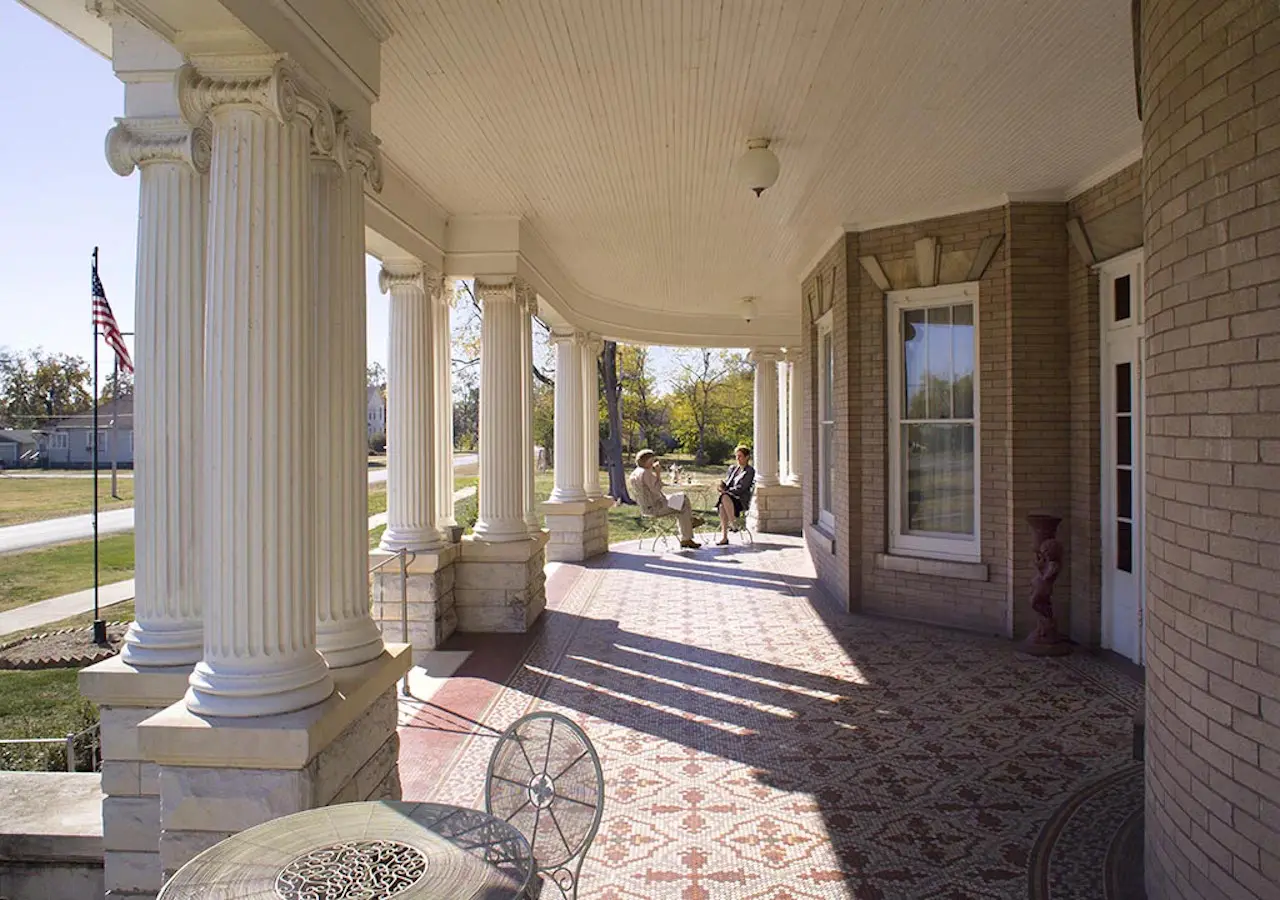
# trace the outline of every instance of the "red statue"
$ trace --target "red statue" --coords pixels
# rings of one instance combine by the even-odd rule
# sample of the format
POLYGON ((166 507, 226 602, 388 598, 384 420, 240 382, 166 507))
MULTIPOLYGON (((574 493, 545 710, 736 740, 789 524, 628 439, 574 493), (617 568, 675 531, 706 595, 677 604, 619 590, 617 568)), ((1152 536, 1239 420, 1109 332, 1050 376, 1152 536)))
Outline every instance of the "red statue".
POLYGON ((1058 517, 1043 515, 1030 515, 1027 520, 1034 530, 1036 545, 1036 575, 1032 582, 1031 606, 1039 618, 1036 628, 1023 642, 1021 650, 1034 655, 1062 655, 1071 653, 1070 642, 1058 631, 1054 617, 1051 597, 1054 583, 1061 570, 1063 561, 1063 546, 1055 537, 1057 528, 1061 521, 1058 517))

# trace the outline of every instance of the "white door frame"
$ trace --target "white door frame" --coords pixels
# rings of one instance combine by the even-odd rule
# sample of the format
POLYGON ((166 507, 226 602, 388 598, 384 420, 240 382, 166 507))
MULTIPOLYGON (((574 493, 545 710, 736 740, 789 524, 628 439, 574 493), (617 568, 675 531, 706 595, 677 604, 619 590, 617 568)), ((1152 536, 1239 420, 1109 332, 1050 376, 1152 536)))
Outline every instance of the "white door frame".
POLYGON ((1103 645, 1139 664, 1145 664, 1146 533, 1145 510, 1146 462, 1145 458, 1146 416, 1145 409, 1144 256, 1141 248, 1098 264, 1100 339, 1100 455, 1101 617, 1103 645), (1130 405, 1132 420, 1131 474, 1132 507, 1129 521, 1132 534, 1131 572, 1125 572, 1118 567, 1119 522, 1116 485, 1118 476, 1115 366, 1126 362, 1132 363, 1133 387, 1130 405), (1115 279, 1130 276, 1130 316, 1116 321, 1115 279))

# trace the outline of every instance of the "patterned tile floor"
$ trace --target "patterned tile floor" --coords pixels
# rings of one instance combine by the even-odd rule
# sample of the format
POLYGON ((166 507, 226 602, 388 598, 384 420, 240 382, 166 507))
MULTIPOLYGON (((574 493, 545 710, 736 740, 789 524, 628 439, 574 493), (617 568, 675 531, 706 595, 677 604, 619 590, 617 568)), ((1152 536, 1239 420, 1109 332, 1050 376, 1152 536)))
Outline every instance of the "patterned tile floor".
POLYGON ((809 556, 798 539, 764 536, 754 545, 658 555, 626 545, 588 566, 561 566, 549 581, 549 607, 540 627, 528 636, 456 636, 449 648, 472 651, 460 670, 426 703, 402 710, 402 778, 406 797, 480 806, 485 768, 496 734, 526 711, 561 710, 583 726, 600 753, 607 784, 605 818, 584 870, 581 896, 609 900, 808 900, 812 898, 1026 898, 1029 854, 1042 825, 1074 790, 1129 763, 1131 716, 1142 687, 1096 658, 1033 659, 1017 655, 1006 642, 944 630, 840 613, 817 591, 809 556))

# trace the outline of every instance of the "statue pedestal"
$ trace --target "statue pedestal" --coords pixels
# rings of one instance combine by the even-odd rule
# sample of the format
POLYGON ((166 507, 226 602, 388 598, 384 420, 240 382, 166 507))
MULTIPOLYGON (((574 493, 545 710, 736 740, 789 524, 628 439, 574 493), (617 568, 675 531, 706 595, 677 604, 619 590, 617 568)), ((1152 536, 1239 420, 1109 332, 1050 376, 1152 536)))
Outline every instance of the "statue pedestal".
POLYGON ((1061 544, 1056 539, 1056 531, 1062 520, 1054 515, 1032 514, 1026 518, 1032 529, 1035 543, 1037 576, 1033 581, 1031 603, 1039 618, 1036 628, 1017 646, 1020 651, 1029 655, 1040 656, 1062 656, 1072 653, 1072 646, 1069 640, 1058 631, 1053 614, 1051 596, 1054 582, 1063 567, 1063 552, 1061 544))

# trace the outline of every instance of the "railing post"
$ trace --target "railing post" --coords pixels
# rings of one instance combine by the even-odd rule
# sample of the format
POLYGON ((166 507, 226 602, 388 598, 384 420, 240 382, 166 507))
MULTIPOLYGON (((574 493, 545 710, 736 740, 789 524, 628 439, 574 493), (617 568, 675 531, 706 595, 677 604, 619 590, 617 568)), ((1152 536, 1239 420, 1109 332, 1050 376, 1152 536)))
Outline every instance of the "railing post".
MULTIPOLYGON (((407 603, 408 596, 407 583, 408 551, 402 548, 399 552, 400 558, 401 580, 401 609, 402 641, 410 645, 410 640, 408 632, 407 603)), ((402 695, 406 697, 410 696, 409 675, 407 670, 402 679, 402 695)), ((412 653, 412 646, 409 651, 412 653)))
POLYGON ((75 747, 75 743, 76 733, 68 733, 65 738, 67 771, 72 773, 76 772, 75 747))

